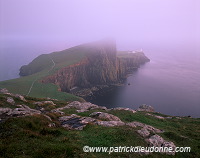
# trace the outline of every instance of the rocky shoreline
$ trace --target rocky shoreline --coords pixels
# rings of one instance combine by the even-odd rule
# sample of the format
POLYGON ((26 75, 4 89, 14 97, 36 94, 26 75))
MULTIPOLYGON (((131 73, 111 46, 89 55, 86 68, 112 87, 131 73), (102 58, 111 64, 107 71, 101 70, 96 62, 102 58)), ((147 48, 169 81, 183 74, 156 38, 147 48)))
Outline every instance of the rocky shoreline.
POLYGON ((134 68, 134 69, 129 71, 126 76, 125 76, 120 80, 116 83, 100 85, 97 85, 89 88, 85 88, 73 87, 74 88, 70 89, 70 93, 77 96, 81 97, 86 100, 88 101, 92 100, 96 98, 96 96, 101 96, 118 87, 126 85, 125 84, 125 82, 128 76, 130 76, 133 72, 134 71, 138 69, 139 68, 134 68))
POLYGON ((116 89, 118 87, 124 85, 122 84, 114 84, 110 85, 98 85, 94 87, 90 88, 79 89, 81 90, 74 92, 71 93, 71 94, 81 97, 87 101, 89 101, 95 99, 97 96, 101 96, 107 93, 108 93, 114 89, 116 89))

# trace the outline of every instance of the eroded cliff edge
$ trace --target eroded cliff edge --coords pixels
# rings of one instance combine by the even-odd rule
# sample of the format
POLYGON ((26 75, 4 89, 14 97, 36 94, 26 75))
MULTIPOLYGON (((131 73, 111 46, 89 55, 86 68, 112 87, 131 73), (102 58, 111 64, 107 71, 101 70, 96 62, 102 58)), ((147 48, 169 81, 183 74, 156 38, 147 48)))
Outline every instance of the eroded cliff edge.
POLYGON ((117 57, 116 45, 113 41, 112 43, 100 43, 94 45, 90 45, 92 51, 86 55, 83 59, 76 63, 63 68, 62 68, 52 75, 43 78, 41 82, 46 83, 52 83, 58 85, 61 91, 68 92, 75 87, 82 88, 89 88, 93 87, 97 85, 107 85, 117 83, 123 79, 130 71, 138 67, 146 62, 150 61, 144 54, 143 52, 129 53, 128 55, 117 57))

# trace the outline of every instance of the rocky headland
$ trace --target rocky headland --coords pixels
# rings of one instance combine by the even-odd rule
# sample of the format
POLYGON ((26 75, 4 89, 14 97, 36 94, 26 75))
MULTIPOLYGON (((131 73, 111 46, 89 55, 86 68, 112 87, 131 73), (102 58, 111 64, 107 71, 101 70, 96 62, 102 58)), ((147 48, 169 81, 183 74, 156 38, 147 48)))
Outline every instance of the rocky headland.
MULTIPOLYGON (((143 52, 127 53, 123 56, 117 56, 116 44, 112 41, 103 41, 99 42, 96 42, 85 46, 88 50, 86 54, 82 59, 75 63, 65 67, 60 68, 56 72, 41 79, 41 83, 52 83, 58 86, 60 91, 71 93, 82 97, 90 95, 94 92, 102 89, 107 87, 111 85, 116 85, 120 83, 125 77, 135 69, 137 69, 140 65, 150 61, 144 54, 143 52)), ((20 75, 24 76, 33 74, 35 72, 31 66, 31 64, 21 67, 20 71, 20 75)), ((32 62, 38 62, 36 61, 40 59, 36 59, 32 62)), ((60 64, 55 62, 56 65, 60 64)))
MULTIPOLYGON (((89 96, 96 92, 108 90, 115 86, 119 86, 127 75, 149 60, 142 52, 121 54, 117 54, 115 43, 111 42, 98 42, 92 44, 75 47, 66 51, 53 53, 39 56, 26 66, 21 67, 20 71, 20 75, 29 77, 30 81, 26 84, 19 79, 20 82, 13 81, 21 86, 28 85, 24 90, 27 94, 33 87, 32 94, 36 93, 36 98, 26 95, 9 92, 6 88, 0 89, 0 154, 4 157, 42 157, 72 157, 103 157, 108 156, 97 153, 83 153, 82 149, 84 145, 95 146, 119 146, 123 145, 127 146, 162 147, 170 147, 174 149, 178 146, 186 146, 185 143, 192 148, 192 152, 184 153, 167 152, 161 153, 149 153, 148 151, 137 153, 120 153, 109 157, 139 157, 145 155, 159 157, 167 157, 172 154, 178 157, 199 157, 200 121, 198 118, 181 117, 165 115, 155 111, 152 106, 144 104, 135 109, 120 107, 110 109, 106 107, 100 106, 87 102, 83 99, 75 98, 70 93, 83 97, 89 96), (63 100, 59 100, 54 97, 56 91, 52 91, 52 98, 46 91, 52 88, 49 84, 56 85, 59 91, 67 92, 63 100), (40 90, 36 91, 37 86, 46 94, 41 97, 37 95, 40 90), (72 59, 76 62, 71 63, 72 59)), ((10 85, 7 82, 1 85, 10 85)))

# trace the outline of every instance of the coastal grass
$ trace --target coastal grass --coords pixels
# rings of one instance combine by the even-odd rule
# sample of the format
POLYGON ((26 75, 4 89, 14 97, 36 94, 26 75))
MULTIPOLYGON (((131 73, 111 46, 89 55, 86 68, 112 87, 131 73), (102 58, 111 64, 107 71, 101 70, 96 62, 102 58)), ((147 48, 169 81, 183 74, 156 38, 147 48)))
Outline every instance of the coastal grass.
POLYGON ((199 157, 200 155, 200 118, 177 117, 173 117, 170 119, 158 119, 154 117, 148 115, 147 116, 145 112, 137 112, 133 114, 131 112, 121 111, 116 110, 114 111, 109 112, 122 119, 121 120, 126 122, 137 121, 144 123, 165 131, 164 133, 160 134, 158 135, 160 135, 167 140, 172 141, 177 145, 175 146, 191 147, 191 152, 189 153, 177 153, 178 158, 179 157, 199 157))
POLYGON ((76 63, 82 59, 84 55, 68 53, 63 52, 57 54, 63 54, 62 56, 60 55, 54 55, 55 53, 52 54, 52 58, 53 56, 58 63, 59 59, 60 58, 61 58, 65 55, 68 60, 64 60, 64 61, 57 64, 52 68, 53 63, 52 62, 50 57, 46 55, 46 56, 42 55, 42 59, 38 58, 31 63, 31 68, 29 69, 36 69, 38 68, 38 64, 42 64, 41 65, 42 70, 38 72, 28 76, 21 77, 16 79, 8 80, 0 82, 0 88, 7 88, 11 93, 18 94, 27 95, 33 97, 43 98, 48 97, 55 99, 62 100, 69 100, 67 101, 74 100, 81 100, 81 98, 75 96, 68 93, 58 91, 58 87, 57 86, 53 84, 49 84, 41 83, 41 80, 45 77, 51 75, 61 68, 64 67, 68 66, 72 64, 76 63), (51 65, 48 63, 51 62, 51 65), (29 92, 30 89, 30 94, 29 92))
MULTIPOLYGON (((119 153, 105 153, 101 152, 97 153, 84 153, 82 149, 85 145, 92 147, 97 147, 142 146, 147 147, 148 145, 142 137, 137 132, 138 128, 132 128, 128 126, 114 127, 105 127, 88 124, 82 131, 68 130, 62 127, 58 121, 58 118, 63 116, 57 113, 48 112, 55 108, 66 106, 69 102, 54 100, 55 106, 45 105, 43 107, 47 113, 46 114, 51 117, 52 121, 42 115, 37 115, 15 118, 10 118, 0 123, 0 157, 4 158, 23 157, 28 157, 32 158, 41 157, 79 157, 83 158, 88 157, 98 157, 102 158, 107 157, 133 157, 137 158, 141 157, 140 153, 127 153, 123 152, 119 153), (47 126, 52 122, 55 123, 54 127, 47 126)), ((162 129, 166 132, 158 134, 166 140, 174 142, 176 146, 187 146, 191 147, 191 153, 176 153, 175 158, 186 158, 200 157, 200 119, 196 118, 181 117, 179 118, 173 117, 170 119, 159 119, 148 115, 144 112, 139 112, 133 113, 129 111, 121 110, 110 110, 106 112, 119 117, 122 121, 127 122, 138 121, 152 126, 156 128, 162 129)), ((34 102, 39 101, 44 101, 46 98, 40 98, 24 97, 27 101, 26 103, 21 101, 13 96, 13 98, 17 104, 25 104, 34 109, 38 109, 34 102)), ((76 114, 80 116, 87 117, 93 112, 101 111, 105 113, 105 110, 99 109, 95 109, 85 112, 79 113, 73 108, 62 110, 67 115, 76 114)), ((0 94, 0 107, 16 107, 7 103, 6 99, 9 95, 0 94)), ((148 155, 141 155, 144 157, 160 158, 161 157, 167 158, 171 156, 165 154, 155 153, 148 155)), ((152 113, 155 115, 158 113, 152 113)))
MULTIPOLYGON (((146 142, 137 134, 136 129, 127 126, 121 127, 105 127, 94 125, 88 125, 81 131, 67 130, 61 127, 54 127, 52 128, 48 127, 49 120, 41 115, 35 115, 19 118, 15 118, 9 119, 5 122, 0 124, 0 155, 7 158, 12 157, 76 157, 116 157, 141 157, 141 155, 137 153, 127 153, 123 152, 119 153, 112 153, 110 154, 101 152, 99 153, 83 153, 82 148, 86 145, 92 147, 102 147, 135 146, 147 146, 146 142)), ((199 150, 199 145, 198 140, 194 141, 190 136, 189 139, 180 137, 176 132, 171 130, 172 131, 161 134, 165 139, 171 141, 175 142, 176 146, 190 146, 193 150, 189 153, 176 153, 176 157, 184 158, 185 157, 197 157, 200 155, 199 150)), ((143 156, 144 157, 171 157, 164 154, 154 153, 149 155, 143 156)))
MULTIPOLYGON (((42 98, 49 97, 54 99, 63 100, 81 100, 81 98, 75 96, 68 93, 58 91, 58 87, 56 85, 52 84, 46 84, 41 82, 42 79, 46 77, 54 74, 59 70, 70 65, 76 64, 90 55, 94 52, 99 50, 96 48, 94 48, 89 45, 78 45, 80 46, 73 47, 62 51, 50 53, 51 54, 43 54, 34 59, 27 67, 29 67, 27 69, 32 71, 34 73, 28 76, 26 76, 15 79, 3 81, 0 82, 0 88, 7 88, 11 93, 18 94, 27 95, 33 97, 42 98)), ((130 53, 126 53, 128 52, 126 51, 122 52, 117 52, 117 56, 120 57, 131 57, 130 53)))
MULTIPOLYGON (((78 45, 80 46, 73 47, 62 51, 50 53, 51 54, 43 54, 34 59, 28 66, 28 69, 34 72, 36 72, 31 75, 22 77, 15 79, 3 81, 0 82, 0 88, 7 88, 11 93, 18 94, 27 95, 33 97, 42 98, 49 97, 54 99, 63 100, 81 100, 80 98, 75 96, 68 93, 58 91, 58 87, 56 85, 52 84, 46 84, 41 82, 42 79, 55 73, 59 70, 70 65, 76 64, 85 58, 93 53, 95 48, 91 47, 88 45, 78 45), (30 94, 29 92, 30 89, 30 94)), ((123 56, 124 57, 130 57, 130 53, 125 52, 117 52, 117 56, 119 57, 123 56)))
POLYGON ((81 98, 65 92, 58 91, 58 87, 56 85, 52 84, 44 84, 38 81, 40 79, 38 79, 35 83, 34 81, 36 77, 34 74, 34 77, 30 76, 25 77, 21 77, 24 79, 17 79, 6 81, 0 82, 0 88, 5 88, 9 90, 9 92, 11 92, 15 94, 27 95, 28 94, 28 96, 40 98, 46 98, 48 97, 54 99, 69 101, 78 100, 82 100, 81 98), (33 82, 34 82, 31 90, 29 94, 28 93, 28 92, 33 82))
POLYGON ((126 156, 131 155, 135 155, 137 158, 139 155, 135 153, 113 153, 109 156, 108 153, 84 153, 82 150, 83 146, 87 145, 90 146, 103 146, 107 147, 114 146, 123 146, 140 145, 144 146, 145 144, 144 140, 141 139, 134 130, 127 129, 123 129, 119 127, 104 127, 92 125, 87 126, 83 131, 73 131, 66 130, 60 127, 54 128, 49 128, 48 126, 49 120, 39 115, 34 116, 28 116, 24 118, 15 118, 7 120, 6 122, 0 125, 0 134, 1 138, 0 143, 0 155, 7 158, 12 157, 84 157, 102 157, 108 156, 114 157, 117 155, 122 155, 126 156))
POLYGON ((78 45, 80 46, 73 47, 62 51, 50 53, 51 54, 43 54, 34 59, 27 67, 27 69, 33 72, 33 74, 15 79, 0 82, 0 88, 7 88, 11 93, 18 94, 27 95, 33 97, 42 98, 49 97, 54 99, 63 100, 73 101, 74 100, 80 100, 78 101, 84 100, 79 97, 77 97, 68 93, 58 91, 58 87, 56 85, 52 84, 46 84, 41 82, 42 79, 50 75, 54 74, 59 70, 70 65, 76 64, 77 63, 84 59, 87 55, 92 53, 94 51, 93 48, 83 45, 78 45))

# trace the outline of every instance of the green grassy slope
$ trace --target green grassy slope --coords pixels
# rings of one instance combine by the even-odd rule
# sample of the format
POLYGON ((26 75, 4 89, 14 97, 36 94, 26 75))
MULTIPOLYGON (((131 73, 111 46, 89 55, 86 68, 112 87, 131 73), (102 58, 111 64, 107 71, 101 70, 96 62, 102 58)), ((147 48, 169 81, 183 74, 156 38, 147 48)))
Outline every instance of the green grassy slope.
MULTIPOLYGON (((31 75, 10 80, 0 82, 0 88, 7 88, 10 92, 35 97, 41 98, 48 97, 61 100, 65 100, 66 98, 70 98, 73 100, 80 100, 80 98, 67 93, 57 91, 58 87, 56 85, 52 84, 44 84, 39 81, 46 76, 54 74, 55 72, 64 67, 77 63, 94 52, 98 50, 99 50, 98 46, 89 44, 84 44, 78 46, 67 49, 62 51, 50 53, 51 54, 43 54, 34 59, 31 63, 26 66, 25 65, 25 70, 28 71, 30 70, 32 72, 31 75)), ((130 53, 125 52, 118 52, 116 56, 126 58, 131 57, 130 53)))
POLYGON ((62 68, 76 63, 88 56, 95 51, 96 51, 96 48, 93 46, 88 44, 84 44, 82 45, 77 46, 61 51, 55 52, 48 54, 43 54, 34 59, 30 64, 26 65, 26 68, 29 72, 29 69, 32 73, 30 74, 36 74, 34 73, 40 72, 45 70, 49 70, 52 66, 52 59, 55 63, 55 67, 48 73, 50 74, 54 73, 58 70, 62 68))
MULTIPOLYGON (((48 127, 48 124, 52 122, 42 115, 37 115, 15 118, 11 118, 0 124, 0 157, 11 158, 16 157, 44 158, 49 157, 53 158, 62 157, 98 157, 102 158, 107 157, 132 157, 136 158, 140 157, 165 158, 171 157, 178 158, 196 158, 200 157, 200 118, 189 118, 185 117, 179 118, 174 117, 171 119, 158 119, 154 117, 146 115, 146 112, 138 112, 134 113, 127 111, 111 110, 106 112, 119 117, 124 122, 138 121, 164 130, 166 132, 159 134, 166 140, 174 142, 176 146, 187 146, 191 147, 191 153, 178 153, 174 156, 164 155, 166 154, 155 153, 148 155, 141 156, 137 153, 111 153, 110 155, 107 153, 84 153, 82 149, 84 145, 93 146, 103 146, 107 147, 114 146, 148 146, 144 139, 137 132, 137 128, 132 128, 127 126, 119 127, 105 127, 94 125, 87 125, 82 131, 68 130, 61 127, 58 121, 58 119, 61 115, 53 113, 48 113, 52 109, 59 107, 65 106, 67 103, 63 101, 54 101, 55 106, 48 105, 44 107, 48 114, 56 125, 55 127, 48 127)), ((36 108, 35 101, 43 101, 41 99, 26 97, 27 102, 25 103, 15 98, 16 105, 25 104, 32 108, 36 108)), ((102 109, 96 109, 81 113, 77 113, 74 109, 64 109, 65 115, 76 114, 83 116, 88 116, 95 111, 102 111, 102 109)), ((5 98, 5 95, 0 94, 0 107, 16 107, 12 105, 8 105, 5 98)), ((154 114, 158 115, 160 114, 156 113, 154 114)))
POLYGON ((0 82, 0 88, 7 88, 10 92, 19 94, 26 95, 28 94, 29 96, 42 98, 43 97, 48 97, 56 99, 63 100, 71 98, 73 100, 80 100, 80 98, 70 94, 64 92, 60 92, 56 90, 59 88, 55 85, 51 84, 44 84, 40 82, 39 81, 44 77, 54 73, 61 68, 78 62, 85 57, 85 56, 88 51, 87 49, 83 49, 83 46, 79 46, 58 52, 54 52, 50 54, 41 55, 32 61, 28 66, 28 68, 36 72, 37 73, 35 73, 31 75, 10 80, 0 82), (32 85, 32 88, 29 94, 29 90, 32 85), (55 63, 55 67, 53 61, 52 63, 52 59, 55 63))

